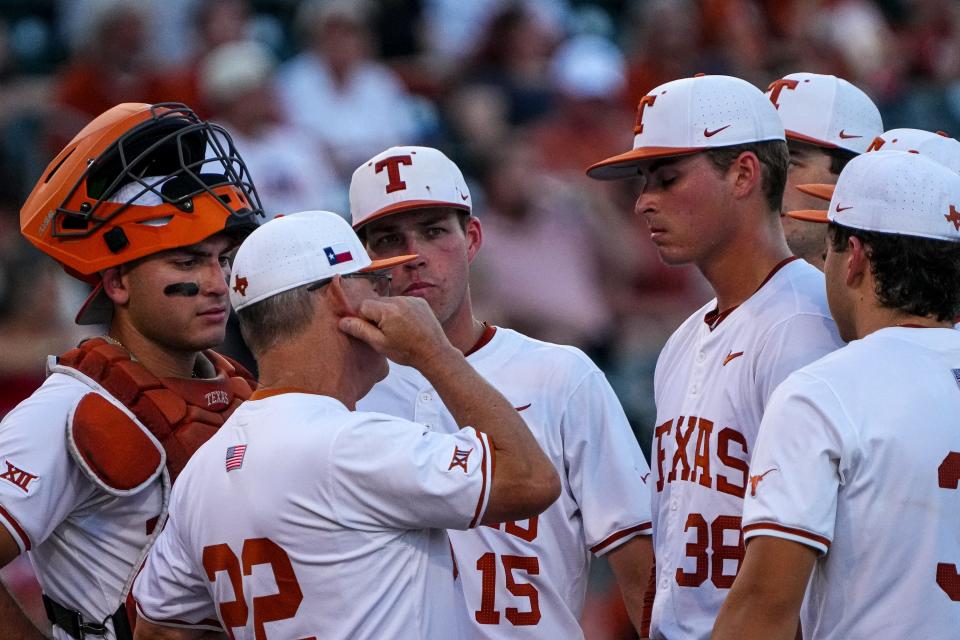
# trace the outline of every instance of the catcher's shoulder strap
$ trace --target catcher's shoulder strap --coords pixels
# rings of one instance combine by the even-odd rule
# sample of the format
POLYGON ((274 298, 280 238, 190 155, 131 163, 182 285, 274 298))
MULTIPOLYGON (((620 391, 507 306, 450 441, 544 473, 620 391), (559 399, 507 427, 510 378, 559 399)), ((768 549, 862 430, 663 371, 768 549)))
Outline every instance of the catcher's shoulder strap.
POLYGON ((50 369, 81 379, 93 388, 75 407, 69 420, 68 437, 71 453, 91 480, 109 492, 119 496, 135 493, 154 480, 165 465, 172 482, 196 449, 209 439, 243 400, 249 397, 255 385, 252 376, 241 365, 212 351, 205 351, 204 356, 212 363, 215 376, 207 379, 160 378, 132 359, 126 350, 101 338, 91 338, 60 357, 50 369))

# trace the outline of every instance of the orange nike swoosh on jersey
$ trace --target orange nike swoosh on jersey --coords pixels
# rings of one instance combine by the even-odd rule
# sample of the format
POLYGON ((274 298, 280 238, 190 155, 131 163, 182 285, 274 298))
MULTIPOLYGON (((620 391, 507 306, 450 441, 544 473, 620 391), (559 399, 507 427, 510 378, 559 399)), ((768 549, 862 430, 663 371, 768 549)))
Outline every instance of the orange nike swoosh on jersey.
POLYGON ((711 137, 728 128, 733 125, 729 124, 727 125, 711 131, 705 128, 704 133, 704 137, 711 137))
POLYGON ((529 402, 528 404, 519 407, 515 407, 516 412, 521 412, 529 408, 531 405, 529 402))
POLYGON ((741 351, 735 353, 731 352, 725 357, 723 361, 722 366, 726 366, 729 362, 738 357, 742 356, 745 353, 741 351))

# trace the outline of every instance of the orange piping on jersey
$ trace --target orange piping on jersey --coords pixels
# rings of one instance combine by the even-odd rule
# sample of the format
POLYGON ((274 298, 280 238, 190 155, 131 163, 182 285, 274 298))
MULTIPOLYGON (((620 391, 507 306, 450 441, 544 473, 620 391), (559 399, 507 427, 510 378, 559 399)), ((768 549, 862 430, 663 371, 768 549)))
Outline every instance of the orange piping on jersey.
POLYGON ((31 543, 29 537, 26 532, 19 523, 7 510, 0 506, 0 515, 7 521, 8 521, 16 533, 21 537, 25 551, 29 551, 31 548, 31 543))
MULTIPOLYGON (((487 488, 488 480, 492 485, 492 478, 487 478, 487 462, 488 450, 486 434, 483 434, 478 438, 481 444, 482 454, 480 463, 482 477, 481 490, 474 517, 468 528, 473 528, 480 525, 481 513, 487 493, 487 488)), ((491 451, 493 446, 491 441, 490 446, 491 451)))
POLYGON ((496 331, 496 327, 488 325, 484 322, 484 330, 480 337, 471 349, 464 353, 464 357, 469 356, 476 352, 488 344, 494 336, 496 331))
POLYGON ((312 394, 314 393, 298 387, 278 387, 274 388, 259 389, 254 391, 249 398, 249 400, 258 400, 288 393, 295 393, 312 394))
POLYGON ((742 530, 744 534, 751 531, 758 530, 772 530, 786 533, 811 540, 829 548, 832 542, 827 538, 799 529, 768 522, 761 522, 743 526, 742 530))
POLYGON ((606 539, 590 548, 591 552, 598 555, 615 542, 619 541, 625 537, 639 534, 644 531, 652 528, 652 522, 647 522, 619 531, 607 537, 606 539))
MULTIPOLYGON (((708 312, 703 319, 708 326, 710 331, 712 331, 735 310, 741 305, 736 305, 722 311, 716 308, 708 312)), ((760 284, 751 296, 756 294, 761 289, 772 279, 777 272, 792 261, 799 259, 797 256, 790 256, 777 264, 760 284)))

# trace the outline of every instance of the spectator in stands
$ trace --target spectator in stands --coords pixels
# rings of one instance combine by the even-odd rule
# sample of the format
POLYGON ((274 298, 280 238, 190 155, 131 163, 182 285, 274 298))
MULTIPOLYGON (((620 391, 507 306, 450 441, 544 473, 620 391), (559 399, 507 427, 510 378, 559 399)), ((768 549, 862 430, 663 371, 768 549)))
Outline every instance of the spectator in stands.
POLYGON ((310 131, 329 147, 338 173, 345 182, 358 165, 382 149, 393 145, 417 143, 419 135, 414 102, 395 74, 375 57, 375 44, 371 40, 369 5, 362 0, 308 0, 299 9, 296 24, 305 47, 304 51, 283 65, 279 73, 279 88, 283 104, 292 123, 310 131))
POLYGON ((321 207, 336 210, 347 210, 346 186, 339 183, 325 149, 316 141, 311 133, 286 122, 278 107, 273 75, 277 60, 263 44, 250 40, 227 43, 208 54, 199 64, 199 81, 201 94, 210 111, 212 119, 227 127, 231 132, 236 145, 257 183, 259 193, 267 217, 321 207))

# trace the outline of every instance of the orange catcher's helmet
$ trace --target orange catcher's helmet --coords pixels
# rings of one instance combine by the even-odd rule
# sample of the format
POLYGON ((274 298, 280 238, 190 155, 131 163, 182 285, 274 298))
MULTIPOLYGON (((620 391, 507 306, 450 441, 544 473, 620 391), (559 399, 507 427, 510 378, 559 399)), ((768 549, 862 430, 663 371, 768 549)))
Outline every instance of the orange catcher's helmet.
POLYGON ((161 251, 197 243, 219 232, 229 231, 244 235, 256 228, 263 209, 248 171, 229 134, 222 127, 201 120, 185 105, 174 103, 155 104, 127 103, 115 106, 89 123, 51 162, 21 209, 20 222, 22 234, 33 244, 62 264, 68 273, 93 284, 99 280, 100 271, 161 251))

